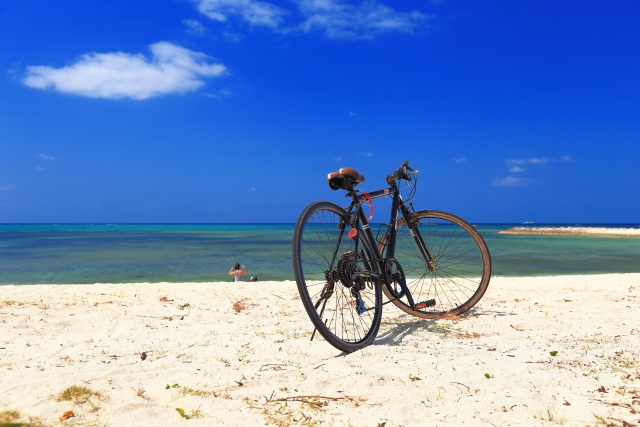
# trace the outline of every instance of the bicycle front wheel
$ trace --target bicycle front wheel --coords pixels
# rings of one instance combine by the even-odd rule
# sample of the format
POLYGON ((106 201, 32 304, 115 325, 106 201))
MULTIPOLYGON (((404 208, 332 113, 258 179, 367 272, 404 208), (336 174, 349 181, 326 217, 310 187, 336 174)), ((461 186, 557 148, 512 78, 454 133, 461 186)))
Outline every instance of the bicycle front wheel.
MULTIPOLYGON (((447 212, 426 210, 417 212, 412 216, 417 220, 417 227, 420 235, 433 260, 429 264, 423 257, 403 218, 398 221, 395 256, 403 268, 408 289, 417 305, 423 307, 412 310, 395 283, 389 287, 383 285, 383 290, 389 299, 399 308, 408 313, 422 318, 433 319, 440 318, 448 314, 459 315, 470 309, 482 298, 489 284, 491 273, 491 260, 489 251, 483 239, 476 229, 461 218, 447 212)), ((380 254, 387 247, 386 236, 379 244, 380 254)))
POLYGON ((316 329, 329 343, 338 349, 347 352, 353 352, 370 344, 375 338, 380 325, 382 309, 382 294, 379 280, 366 275, 366 271, 378 271, 365 239, 360 231, 353 239, 348 236, 351 226, 346 212, 339 206, 329 202, 320 201, 311 204, 302 212, 295 227, 292 251, 293 265, 298 289, 302 302, 316 329), (358 238, 358 246, 357 251, 355 245, 358 238))

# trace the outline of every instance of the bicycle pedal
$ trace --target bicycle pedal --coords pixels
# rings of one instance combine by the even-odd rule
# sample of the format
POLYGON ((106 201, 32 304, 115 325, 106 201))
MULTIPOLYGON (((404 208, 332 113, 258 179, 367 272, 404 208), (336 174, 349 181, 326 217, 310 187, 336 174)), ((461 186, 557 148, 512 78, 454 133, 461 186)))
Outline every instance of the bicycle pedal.
POLYGON ((356 308, 358 312, 360 315, 364 314, 367 310, 367 309, 364 304, 361 300, 359 300, 356 305, 356 308))
POLYGON ((416 309, 421 309, 429 307, 432 307, 436 305, 436 303, 435 299, 429 299, 431 300, 424 301, 416 304, 416 309))

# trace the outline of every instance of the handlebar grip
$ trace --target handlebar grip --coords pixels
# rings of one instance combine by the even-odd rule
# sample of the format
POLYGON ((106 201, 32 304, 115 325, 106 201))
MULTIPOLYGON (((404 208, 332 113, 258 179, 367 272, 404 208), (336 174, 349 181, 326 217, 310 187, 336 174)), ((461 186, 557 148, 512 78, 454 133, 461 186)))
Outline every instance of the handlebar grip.
POLYGON ((412 180, 411 176, 405 170, 414 171, 413 169, 408 166, 408 160, 404 160, 401 167, 396 170, 391 174, 386 177, 386 180, 389 185, 393 185, 396 180, 404 179, 408 181, 412 180))
POLYGON ((389 185, 393 185, 395 181, 402 179, 404 179, 408 181, 411 181, 411 177, 404 171, 404 165, 400 168, 395 171, 391 174, 386 177, 386 180, 389 185))
POLYGON ((394 183, 398 178, 397 176, 398 170, 396 170, 391 174, 386 177, 386 181, 388 184, 389 185, 393 185, 394 183))

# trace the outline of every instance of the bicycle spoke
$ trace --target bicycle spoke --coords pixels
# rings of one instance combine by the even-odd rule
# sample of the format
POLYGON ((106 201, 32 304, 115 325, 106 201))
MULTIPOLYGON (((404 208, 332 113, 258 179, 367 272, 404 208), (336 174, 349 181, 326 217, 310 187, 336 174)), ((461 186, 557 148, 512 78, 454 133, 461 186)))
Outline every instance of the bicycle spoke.
POLYGON ((374 265, 367 257, 366 246, 361 232, 355 239, 347 238, 350 222, 342 208, 327 202, 318 202, 309 207, 297 225, 294 240, 294 269, 301 298, 318 332, 334 346, 345 351, 353 351, 371 342, 375 336, 380 321, 381 301, 379 284, 375 284, 372 289, 366 287, 359 291, 359 299, 366 308, 361 314, 357 305, 358 299, 352 295, 352 286, 359 286, 353 282, 357 276, 357 272, 366 270, 364 262, 374 265), (342 274, 352 277, 351 282, 343 283, 342 274), (358 248, 363 252, 356 252, 355 247, 356 238, 358 242, 358 248), (331 287, 332 293, 325 295, 327 287, 331 287), (339 265, 343 266, 339 273, 339 265), (322 307, 321 313, 317 310, 322 307))
MULTIPOLYGON (((448 312, 460 313, 469 309, 482 295, 488 283, 490 272, 486 270, 485 257, 489 259, 485 244, 470 225, 461 226, 465 222, 452 215, 435 211, 431 214, 425 212, 417 214, 419 221, 417 226, 419 233, 432 258, 433 264, 428 264, 423 258, 419 248, 403 220, 397 232, 395 256, 404 269, 408 289, 416 302, 435 300, 436 305, 412 311, 403 298, 392 302, 406 312, 428 318, 436 318, 448 312)), ((387 242, 383 241, 379 250, 384 250, 387 242)))

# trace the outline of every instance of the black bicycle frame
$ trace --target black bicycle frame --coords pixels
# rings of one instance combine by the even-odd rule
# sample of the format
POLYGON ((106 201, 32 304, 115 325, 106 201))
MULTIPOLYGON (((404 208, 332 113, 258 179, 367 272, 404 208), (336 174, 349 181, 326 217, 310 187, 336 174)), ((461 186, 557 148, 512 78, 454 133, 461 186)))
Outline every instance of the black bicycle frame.
MULTIPOLYGON (((394 258, 396 244, 398 212, 400 211, 406 223, 408 230, 416 244, 426 265, 430 265, 433 259, 424 242, 417 226, 418 224, 400 196, 400 192, 394 183, 391 187, 367 193, 370 200, 385 196, 392 195, 392 203, 390 219, 388 226, 386 240, 387 244, 384 259, 379 251, 374 237, 361 205, 362 202, 367 200, 367 196, 363 194, 358 195, 356 190, 352 190, 346 195, 352 197, 352 202, 347 211, 349 215, 354 207, 357 209, 356 214, 356 220, 355 224, 350 224, 358 231, 358 221, 362 226, 364 232, 375 260, 378 265, 378 271, 385 272, 385 263, 387 259, 394 258)), ((355 254, 358 253, 358 239, 355 239, 355 254)), ((384 277, 386 282, 386 276, 383 272, 380 277, 384 277)))

